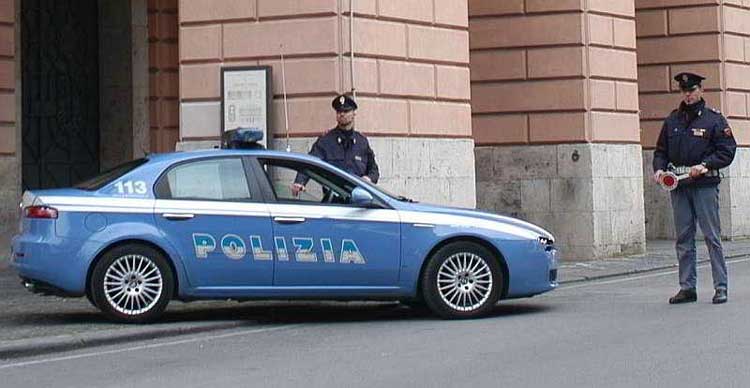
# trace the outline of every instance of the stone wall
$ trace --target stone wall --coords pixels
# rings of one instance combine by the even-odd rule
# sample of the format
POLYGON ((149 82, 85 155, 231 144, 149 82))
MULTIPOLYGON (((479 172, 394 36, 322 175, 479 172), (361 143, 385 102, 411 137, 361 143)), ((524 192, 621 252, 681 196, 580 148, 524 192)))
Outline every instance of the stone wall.
MULTIPOLYGON (((476 207, 474 158, 457 158, 453 155, 461 155, 474 150, 474 144, 472 140, 386 137, 370 137, 369 141, 375 153, 381 176, 378 185, 391 193, 405 196, 421 202, 469 208, 476 207)), ((307 153, 316 138, 293 138, 290 142, 291 152, 307 153)), ((274 142, 275 149, 286 149, 286 140, 278 139, 274 142)))
MULTIPOLYGON (((722 223, 722 239, 729 239, 747 238, 750 234, 750 195, 750 148, 742 147, 738 149, 734 162, 730 167, 721 171, 722 177, 722 182, 719 187, 720 191, 720 216, 722 223)), ((645 209, 646 219, 646 235, 652 239, 675 239, 675 234, 673 216, 669 194, 660 188, 649 179, 653 173, 652 165, 653 155, 653 150, 647 150, 643 152, 645 209)))
POLYGON ((644 213, 641 167, 641 151, 638 145, 624 145, 581 143, 573 144, 486 147, 476 147, 478 208, 521 218, 544 227, 554 234, 562 249, 564 259, 587 259, 640 252, 645 248, 644 213))

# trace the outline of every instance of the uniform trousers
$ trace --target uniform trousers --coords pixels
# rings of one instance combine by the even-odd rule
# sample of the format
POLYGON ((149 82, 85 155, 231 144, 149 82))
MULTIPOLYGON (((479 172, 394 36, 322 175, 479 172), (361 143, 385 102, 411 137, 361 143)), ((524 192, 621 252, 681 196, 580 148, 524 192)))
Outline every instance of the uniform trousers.
POLYGON ((681 290, 694 289, 696 285, 696 248, 695 244, 696 220, 704 235, 705 242, 709 253, 713 279, 714 289, 728 289, 727 269, 720 238, 719 192, 718 185, 708 186, 689 186, 679 187, 671 192, 671 200, 673 209, 675 229, 677 237, 675 246, 679 264, 679 279, 681 290))

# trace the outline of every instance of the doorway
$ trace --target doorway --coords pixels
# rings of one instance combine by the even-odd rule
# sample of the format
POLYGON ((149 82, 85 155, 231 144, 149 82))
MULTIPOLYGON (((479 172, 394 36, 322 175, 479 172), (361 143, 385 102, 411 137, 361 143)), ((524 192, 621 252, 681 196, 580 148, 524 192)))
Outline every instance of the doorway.
POLYGON ((22 126, 22 185, 24 190, 53 188, 70 186, 97 174, 100 168, 99 125, 99 66, 98 13, 97 0, 25 0, 21 2, 22 126))

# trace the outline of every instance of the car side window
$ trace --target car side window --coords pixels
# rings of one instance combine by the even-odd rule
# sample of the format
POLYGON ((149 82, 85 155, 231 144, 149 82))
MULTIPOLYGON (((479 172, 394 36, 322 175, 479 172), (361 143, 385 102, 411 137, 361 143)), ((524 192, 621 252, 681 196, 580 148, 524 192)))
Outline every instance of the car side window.
POLYGON ((204 200, 237 201, 251 200, 251 196, 244 167, 241 158, 218 158, 191 162, 178 165, 167 172, 166 176, 162 177, 161 192, 166 193, 164 196, 171 199, 186 200, 204 200))
POLYGON ((347 180, 329 171, 307 163, 285 160, 264 159, 259 161, 273 190, 277 201, 285 202, 310 203, 351 204, 351 193, 356 186, 347 180), (298 175, 309 177, 304 190, 295 196, 291 187, 298 175))

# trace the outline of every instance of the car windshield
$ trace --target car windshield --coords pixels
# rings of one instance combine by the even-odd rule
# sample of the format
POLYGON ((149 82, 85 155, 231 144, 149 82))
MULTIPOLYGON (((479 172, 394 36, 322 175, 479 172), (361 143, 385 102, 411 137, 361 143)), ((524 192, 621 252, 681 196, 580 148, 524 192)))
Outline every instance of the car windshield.
POLYGON ((370 184, 375 190, 384 195, 396 200, 404 202, 417 202, 410 198, 408 198, 402 195, 398 195, 390 192, 379 186, 372 184, 370 184))
POLYGON ((147 162, 147 158, 141 158, 124 163, 102 173, 89 179, 74 185, 74 188, 90 191, 98 190, 108 184, 147 162))

